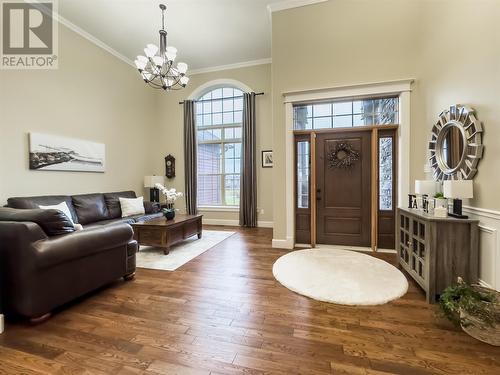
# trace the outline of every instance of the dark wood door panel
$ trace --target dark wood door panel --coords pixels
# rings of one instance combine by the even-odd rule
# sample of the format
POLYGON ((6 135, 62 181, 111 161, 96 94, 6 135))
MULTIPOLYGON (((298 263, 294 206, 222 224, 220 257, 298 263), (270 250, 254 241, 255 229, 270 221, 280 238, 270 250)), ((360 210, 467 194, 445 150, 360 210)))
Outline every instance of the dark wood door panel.
POLYGON ((371 171, 371 132, 351 132, 342 133, 330 133, 318 134, 316 140, 317 205, 317 237, 318 243, 360 246, 370 246, 370 231, 371 219, 370 215, 371 189, 370 179, 371 171), (350 167, 345 168, 332 166, 329 159, 332 152, 341 143, 348 144, 358 155, 358 159, 354 161, 350 167))
POLYGON ((295 226, 296 224, 296 243, 306 244, 310 242, 311 238, 311 224, 310 226, 311 220, 310 213, 306 211, 307 212, 297 212, 296 215, 295 226))

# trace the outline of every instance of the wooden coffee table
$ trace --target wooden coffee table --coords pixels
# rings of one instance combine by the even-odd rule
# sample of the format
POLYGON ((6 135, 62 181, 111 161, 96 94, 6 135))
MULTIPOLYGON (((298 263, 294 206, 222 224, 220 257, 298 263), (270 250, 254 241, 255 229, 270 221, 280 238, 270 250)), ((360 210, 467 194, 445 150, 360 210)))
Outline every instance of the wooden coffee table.
POLYGON ((180 242, 196 234, 199 240, 202 236, 202 215, 176 215, 175 219, 169 220, 163 217, 143 222, 139 222, 132 224, 134 232, 134 239, 141 245, 159 247, 164 249, 164 255, 168 254, 171 246, 180 242))

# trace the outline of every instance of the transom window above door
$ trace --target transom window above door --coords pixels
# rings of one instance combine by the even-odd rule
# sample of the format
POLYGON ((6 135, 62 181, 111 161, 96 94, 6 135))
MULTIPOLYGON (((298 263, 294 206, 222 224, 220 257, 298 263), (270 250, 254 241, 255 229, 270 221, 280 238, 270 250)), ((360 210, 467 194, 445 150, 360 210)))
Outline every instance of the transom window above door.
POLYGON ((367 98, 350 100, 334 101, 326 101, 294 105, 294 130, 305 130, 367 126, 391 124, 399 124, 399 104, 398 97, 388 97, 386 98, 367 98))
POLYGON ((197 184, 198 188, 197 193, 198 206, 203 207, 223 206, 238 207, 240 199, 241 149, 243 102, 243 92, 237 88, 227 87, 222 87, 211 90, 199 98, 196 103, 196 117, 198 152, 197 157, 198 177, 197 184))

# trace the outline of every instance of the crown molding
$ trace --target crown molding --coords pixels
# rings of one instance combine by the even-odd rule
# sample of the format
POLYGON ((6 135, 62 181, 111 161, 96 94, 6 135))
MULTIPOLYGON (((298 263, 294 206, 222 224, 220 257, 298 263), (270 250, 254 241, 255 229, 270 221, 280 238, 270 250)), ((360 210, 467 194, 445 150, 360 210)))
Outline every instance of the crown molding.
POLYGON ((272 58, 264 58, 266 59, 261 59, 231 64, 216 66, 204 68, 190 70, 188 74, 190 76, 198 74, 208 73, 213 72, 226 70, 233 69, 243 68, 252 66, 263 65, 272 63, 272 58))
POLYGON ((284 10, 305 6, 328 1, 329 0, 284 0, 284 1, 276 3, 269 4, 267 7, 269 13, 272 13, 284 10))
POLYGON ((57 13, 56 12, 55 18, 58 22, 95 45, 101 48, 117 58, 123 62, 135 68, 133 61, 117 51, 99 39, 90 34, 81 28, 57 13))

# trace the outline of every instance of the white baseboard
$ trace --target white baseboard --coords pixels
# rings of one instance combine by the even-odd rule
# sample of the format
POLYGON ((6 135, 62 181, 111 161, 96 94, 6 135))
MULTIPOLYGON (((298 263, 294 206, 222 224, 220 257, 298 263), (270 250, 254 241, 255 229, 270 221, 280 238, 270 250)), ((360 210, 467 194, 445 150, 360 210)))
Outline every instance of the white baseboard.
POLYGON ((479 285, 486 288, 493 289, 494 289, 493 286, 492 286, 484 281, 480 279, 479 278, 478 283, 479 285))
POLYGON ((274 226, 274 222, 272 221, 258 221, 258 227, 267 228, 273 228, 274 226))
MULTIPOLYGON (((223 219, 215 219, 203 218, 203 224, 211 225, 230 226, 239 226, 239 220, 223 219)), ((273 228, 273 221, 258 221, 258 222, 257 226, 263 228, 273 228)))
POLYGON ((273 239, 272 242, 272 246, 273 248, 288 249, 293 249, 294 247, 293 238, 288 238, 286 239, 273 239))
POLYGON ((4 315, 2 314, 0 314, 0 333, 1 335, 4 331, 4 315))

